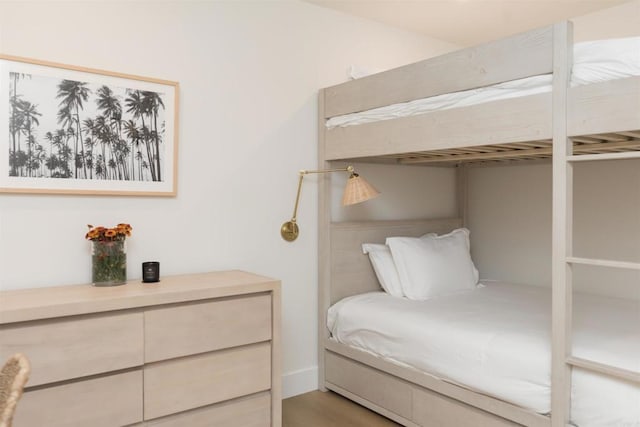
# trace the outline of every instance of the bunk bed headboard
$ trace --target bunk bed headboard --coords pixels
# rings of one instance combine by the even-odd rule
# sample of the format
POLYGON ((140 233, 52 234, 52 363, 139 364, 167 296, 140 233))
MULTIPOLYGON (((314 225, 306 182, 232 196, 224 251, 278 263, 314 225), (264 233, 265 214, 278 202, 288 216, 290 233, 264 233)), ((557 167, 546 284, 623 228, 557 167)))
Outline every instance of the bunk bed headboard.
POLYGON ((330 258, 330 274, 328 288, 329 303, 332 304, 345 297, 361 293, 380 290, 379 285, 367 256, 363 254, 361 246, 364 243, 384 243, 386 238, 392 236, 419 236, 428 232, 445 233, 461 226, 463 220, 456 218, 441 219, 412 220, 404 221, 374 221, 331 223, 330 228, 331 251, 330 258))

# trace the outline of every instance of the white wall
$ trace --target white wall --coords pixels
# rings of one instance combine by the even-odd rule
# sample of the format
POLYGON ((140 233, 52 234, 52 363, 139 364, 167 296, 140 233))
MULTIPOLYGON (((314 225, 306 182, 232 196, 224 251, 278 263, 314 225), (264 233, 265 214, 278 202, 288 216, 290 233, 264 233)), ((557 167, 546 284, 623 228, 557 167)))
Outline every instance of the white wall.
POLYGON ((639 23, 640 17, 640 0, 631 0, 620 5, 589 14, 576 17, 571 19, 574 24, 574 41, 577 42, 610 38, 619 37, 628 37, 640 35, 639 23))
MULTIPOLYGON (((469 172, 469 227, 472 232, 472 253, 482 278, 504 280, 526 284, 551 286, 551 164, 474 168, 469 172)), ((574 179, 574 256, 640 262, 640 161, 586 163, 576 165, 574 179)), ((640 272, 579 266, 575 268, 575 289, 586 292, 640 299, 640 272)))
POLYGON ((482 279, 508 280, 517 283, 551 285, 551 165, 513 165, 515 166, 470 168, 468 178, 468 226, 471 231, 472 255, 482 279))
POLYGON ((456 184, 455 168, 386 165, 374 164, 355 164, 354 166, 359 174, 381 192, 381 196, 367 202, 345 208, 340 206, 346 175, 332 177, 332 221, 383 220, 396 220, 451 217, 457 215, 456 184))
MULTIPOLYGON (((0 288, 9 289, 85 283, 90 281, 88 245, 83 238, 87 224, 109 225, 124 221, 133 224, 133 237, 128 241, 129 279, 139 278, 142 260, 160 260, 162 275, 239 268, 281 279, 283 286, 283 323, 285 395, 311 390, 316 386, 317 193, 312 181, 305 183, 300 212, 301 237, 294 243, 285 243, 279 236, 280 225, 291 215, 299 169, 317 166, 317 89, 344 81, 350 64, 373 69, 386 69, 451 50, 454 46, 298 1, 123 2, 0 2, 0 52, 52 61, 179 81, 181 86, 178 197, 172 198, 0 195, 0 288)), ((390 202, 383 197, 376 201, 381 207, 390 202)), ((384 166, 379 175, 384 180, 384 166)))

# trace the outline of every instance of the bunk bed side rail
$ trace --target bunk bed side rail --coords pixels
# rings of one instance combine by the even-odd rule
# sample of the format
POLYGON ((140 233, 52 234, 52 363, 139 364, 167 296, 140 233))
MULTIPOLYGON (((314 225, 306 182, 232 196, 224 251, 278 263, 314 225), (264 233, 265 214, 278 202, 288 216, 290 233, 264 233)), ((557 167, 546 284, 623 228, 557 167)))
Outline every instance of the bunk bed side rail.
POLYGON ((383 106, 420 99, 447 93, 461 91, 552 72, 553 53, 553 26, 548 26, 473 47, 464 49, 334 86, 325 89, 325 118, 372 109, 383 106))
POLYGON ((486 145, 544 140, 551 138, 552 130, 551 112, 552 104, 551 93, 543 93, 524 97, 493 101, 489 103, 434 112, 389 120, 380 121, 328 130, 325 135, 325 159, 330 160, 340 160, 433 150, 486 145))
POLYGON ((640 129, 640 76, 637 76, 569 88, 568 96, 568 116, 567 123, 569 136, 587 135, 628 131, 636 131, 640 129))
POLYGON ((434 219, 398 221, 371 221, 332 223, 330 227, 330 241, 331 246, 330 263, 331 262, 328 295, 329 303, 333 304, 343 298, 353 295, 381 290, 368 258, 362 251, 361 247, 362 243, 385 243, 386 238, 392 236, 411 236, 416 237, 428 232, 445 233, 462 226, 462 220, 458 218, 446 218, 444 219, 434 219))

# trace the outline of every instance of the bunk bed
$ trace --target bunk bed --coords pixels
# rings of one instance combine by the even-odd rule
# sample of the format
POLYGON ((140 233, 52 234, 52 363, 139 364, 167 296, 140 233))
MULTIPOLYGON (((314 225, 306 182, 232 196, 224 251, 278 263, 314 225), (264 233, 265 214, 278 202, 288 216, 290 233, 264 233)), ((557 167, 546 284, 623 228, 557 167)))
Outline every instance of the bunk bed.
POLYGON ((406 426, 565 426, 571 422, 571 390, 572 370, 603 376, 631 387, 640 387, 640 373, 572 354, 572 265, 586 265, 640 270, 640 263, 581 258, 572 254, 572 169, 575 162, 640 158, 640 76, 630 76, 588 84, 572 85, 573 46, 571 22, 565 22, 412 64, 321 90, 319 96, 319 165, 322 170, 343 162, 364 162, 416 165, 456 166, 458 171, 458 218, 405 221, 371 221, 340 223, 331 221, 331 182, 328 176, 319 180, 319 387, 335 391, 406 426), (553 163, 553 227, 551 314, 550 414, 539 412, 459 382, 339 341, 332 336, 328 327, 335 323, 333 306, 351 297, 381 290, 373 270, 361 247, 365 243, 384 243, 389 236, 418 236, 428 233, 447 233, 466 224, 466 165, 472 163, 525 162, 543 159, 553 163), (391 116, 344 125, 343 118, 377 109, 543 75, 551 75, 549 89, 498 99, 410 115, 391 116))

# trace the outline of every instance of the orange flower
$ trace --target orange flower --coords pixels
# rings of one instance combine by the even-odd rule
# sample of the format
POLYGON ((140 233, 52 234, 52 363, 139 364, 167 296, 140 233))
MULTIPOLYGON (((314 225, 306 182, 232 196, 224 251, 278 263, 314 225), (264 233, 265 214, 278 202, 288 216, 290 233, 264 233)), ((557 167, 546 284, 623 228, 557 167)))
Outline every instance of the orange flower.
POLYGON ((116 226, 118 233, 123 235, 126 236, 131 236, 132 227, 128 224, 121 223, 116 226))
POLYGON ((116 226, 112 228, 107 228, 100 226, 95 227, 91 225, 88 225, 89 231, 85 235, 85 239, 93 241, 120 241, 125 240, 127 236, 131 236, 132 227, 129 224, 121 223, 116 226))

